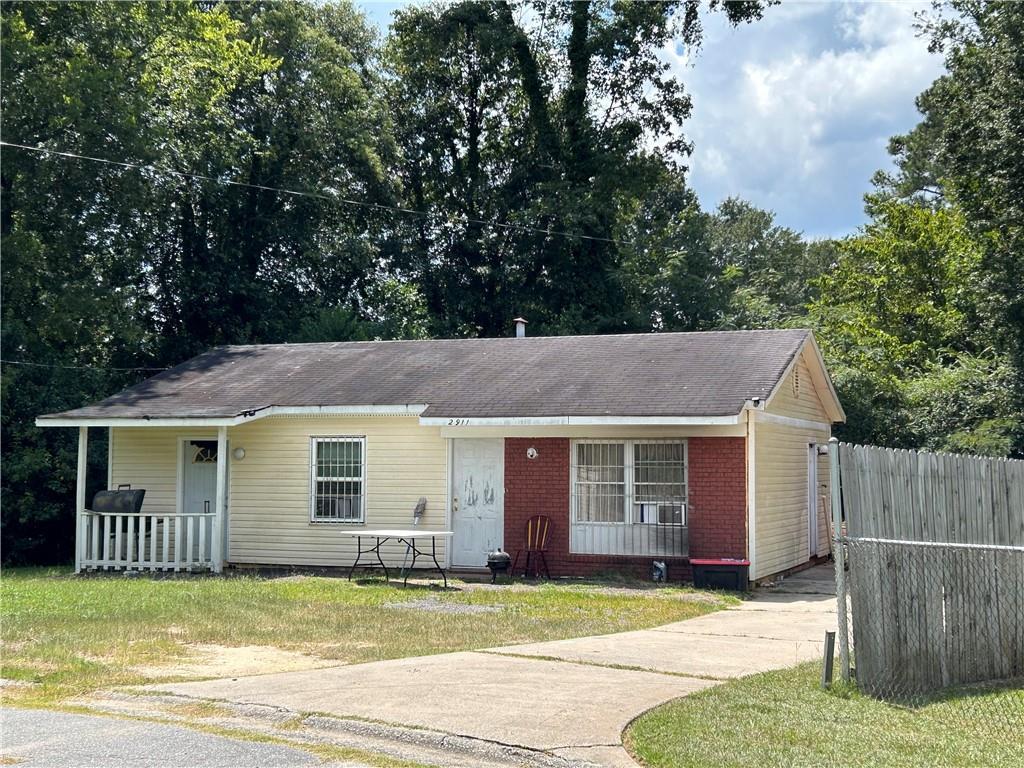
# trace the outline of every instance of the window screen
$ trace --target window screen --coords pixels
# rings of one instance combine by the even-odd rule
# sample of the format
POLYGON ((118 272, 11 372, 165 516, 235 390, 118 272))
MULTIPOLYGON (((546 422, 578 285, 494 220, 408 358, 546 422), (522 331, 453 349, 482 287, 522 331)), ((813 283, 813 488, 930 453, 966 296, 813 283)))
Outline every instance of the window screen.
POLYGON ((312 441, 311 461, 312 465, 312 479, 311 520, 316 521, 361 523, 364 519, 365 449, 365 437, 314 437, 312 441))

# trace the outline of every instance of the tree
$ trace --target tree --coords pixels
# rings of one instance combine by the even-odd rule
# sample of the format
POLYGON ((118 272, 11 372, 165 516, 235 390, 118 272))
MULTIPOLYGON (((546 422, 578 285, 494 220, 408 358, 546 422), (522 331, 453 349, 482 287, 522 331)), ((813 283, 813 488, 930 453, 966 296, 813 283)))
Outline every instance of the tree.
POLYGON ((979 396, 988 386, 1007 386, 1009 358, 992 348, 998 332, 990 320, 988 292, 980 268, 984 255, 963 212, 950 206, 934 210, 916 203, 891 200, 877 203, 876 216, 861 235, 840 242, 838 263, 819 280, 821 296, 810 305, 809 321, 817 332, 850 421, 842 431, 844 438, 899 447, 964 448, 1003 455, 1012 452, 1022 414, 1016 399, 994 393, 979 396))
POLYGON ((1021 277, 1024 273, 1024 5, 1018 3, 957 0, 950 4, 958 16, 954 18, 936 17, 929 23, 933 49, 944 51, 947 74, 937 80, 922 97, 926 120, 939 122, 939 157, 946 189, 967 217, 972 231, 984 250, 982 268, 988 285, 999 296, 1000 346, 1016 359, 1018 380, 1024 388, 1024 293, 1021 289, 1021 277))
MULTIPOLYGON (((528 314, 542 332, 587 332, 627 328, 630 320, 620 280, 621 248, 613 236, 636 202, 689 147, 680 131, 691 102, 658 53, 672 38, 694 46, 701 40, 696 3, 577 2, 561 3, 464 2, 452 5, 405 9, 397 14, 386 55, 393 78, 392 103, 404 158, 401 175, 409 206, 428 214, 408 227, 405 242, 407 265, 423 288, 437 332, 444 334, 503 334, 513 313, 528 314)), ((759 17, 762 3, 714 3, 735 23, 759 17)))
MULTIPOLYGON (((110 369, 152 364, 153 339, 146 334, 148 297, 143 276, 146 246, 138 222, 150 196, 146 177, 116 167, 5 148, 0 173, 0 236, 4 245, 0 346, 4 359, 31 363, 2 367, 3 547, 5 561, 67 557, 70 553, 66 532, 73 509, 74 437, 66 430, 36 430, 32 420, 39 413, 78 406, 132 383, 142 372, 110 369)), ((152 59, 143 54, 159 45, 164 53, 190 46, 198 33, 208 47, 238 45, 237 36, 223 14, 205 14, 186 4, 157 5, 5 3, 0 10, 3 136, 6 141, 134 161, 150 159, 149 148, 158 145, 146 127, 152 89, 145 81, 152 59)))
MULTIPOLYGON (((1013 387, 1024 398, 1024 292, 1020 288, 1024 265, 1024 110, 1024 7, 1017 3, 958 0, 936 7, 936 12, 924 21, 924 31, 931 36, 931 50, 944 52, 947 72, 917 98, 923 120, 908 135, 894 138, 889 148, 896 159, 896 173, 876 175, 876 192, 868 197, 868 209, 893 198, 933 207, 954 206, 963 212, 971 234, 984 255, 978 267, 987 295, 986 309, 994 319, 992 344, 1010 360, 1014 370, 1013 387)), ((1024 442, 1016 450, 1024 451, 1024 442)))
MULTIPOLYGON (((385 107, 376 94, 380 88, 373 38, 361 16, 350 6, 289 3, 243 3, 226 7, 245 42, 262 57, 262 65, 222 91, 216 110, 199 98, 187 99, 166 118, 159 103, 153 113, 161 123, 165 156, 173 159, 176 168, 215 178, 236 179, 252 186, 242 188, 182 178, 162 178, 154 191, 160 203, 149 210, 165 218, 151 226, 163 236, 150 248, 150 289, 155 298, 155 330, 166 343, 163 356, 179 360, 216 343, 285 340, 301 322, 322 310, 342 306, 358 314, 375 279, 390 276, 387 264, 378 263, 392 228, 390 216, 374 206, 394 202, 392 181, 387 169, 394 164, 394 144, 385 107), (277 189, 298 190, 312 195, 281 194, 277 189), (189 123, 189 131, 175 129, 177 122, 189 123)), ((181 66, 154 73, 154 80, 169 89, 181 66)))
POLYGON ((39 430, 32 423, 38 413, 76 407, 117 391, 152 371, 115 368, 164 368, 214 344, 280 341, 294 336, 308 319, 341 307, 373 332, 413 335, 419 332, 418 294, 404 282, 389 258, 396 228, 376 204, 393 202, 394 143, 379 81, 374 37, 351 5, 142 3, 4 3, 2 7, 2 130, 7 141, 148 166, 142 170, 5 148, 0 176, 3 266, 2 350, 4 359, 34 363, 3 368, 3 549, 5 561, 68 557, 67 531, 73 507, 74 436, 64 430, 39 430), (313 196, 285 194, 265 187, 309 191, 313 196))
POLYGON ((741 200, 730 198, 721 203, 711 220, 708 245, 721 272, 726 298, 717 325, 723 328, 767 328, 785 326, 796 316, 803 316, 806 305, 816 296, 816 280, 824 272, 834 255, 827 242, 807 243, 799 232, 776 224, 774 214, 757 208, 741 200))
POLYGON ((710 242, 712 216, 702 210, 694 192, 687 187, 681 171, 665 168, 661 179, 635 200, 616 233, 616 237, 622 244, 621 279, 626 296, 626 305, 632 314, 630 325, 637 328, 649 328, 661 331, 694 331, 715 328, 726 299, 721 266, 712 252, 710 242))

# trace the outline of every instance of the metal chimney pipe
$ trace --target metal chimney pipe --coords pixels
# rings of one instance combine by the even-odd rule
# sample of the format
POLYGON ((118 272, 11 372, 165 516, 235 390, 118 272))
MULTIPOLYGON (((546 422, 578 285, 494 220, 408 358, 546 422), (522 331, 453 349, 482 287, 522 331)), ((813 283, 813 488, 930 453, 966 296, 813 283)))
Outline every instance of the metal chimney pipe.
POLYGON ((526 330, 527 320, 521 317, 516 317, 513 321, 515 324, 515 334, 516 338, 522 338, 526 336, 526 330))

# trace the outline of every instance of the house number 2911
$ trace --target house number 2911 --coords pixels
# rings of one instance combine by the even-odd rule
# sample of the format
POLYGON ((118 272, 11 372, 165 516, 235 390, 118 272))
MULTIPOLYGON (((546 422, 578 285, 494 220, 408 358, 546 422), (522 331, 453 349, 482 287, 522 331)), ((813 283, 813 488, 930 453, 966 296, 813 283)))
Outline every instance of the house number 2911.
POLYGON ((469 424, 469 419, 465 418, 450 418, 447 423, 448 426, 464 426, 469 424))

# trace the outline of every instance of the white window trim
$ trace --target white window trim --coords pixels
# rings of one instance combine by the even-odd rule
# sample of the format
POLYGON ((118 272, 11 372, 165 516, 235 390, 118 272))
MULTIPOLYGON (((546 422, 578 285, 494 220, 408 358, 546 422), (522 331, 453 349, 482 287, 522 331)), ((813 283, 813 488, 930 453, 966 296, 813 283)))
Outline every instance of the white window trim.
MULTIPOLYGON (((364 525, 366 520, 367 492, 367 440, 365 435, 314 435, 310 437, 309 449, 310 482, 309 495, 309 523, 315 525, 364 525), (349 520, 316 518, 317 474, 317 441, 344 441, 361 443, 361 474, 359 479, 361 484, 361 500, 358 519, 349 520)), ((345 478, 350 481, 356 478, 345 478)))
POLYGON ((632 519, 636 508, 633 500, 635 495, 634 448, 635 444, 683 444, 683 472, 685 492, 683 517, 685 522, 680 525, 668 524, 678 528, 686 528, 688 524, 689 502, 689 483, 688 438, 653 438, 609 439, 595 438, 593 439, 575 439, 570 442, 570 480, 569 484, 570 504, 570 525, 575 526, 626 526, 651 524, 632 519), (578 505, 576 489, 578 463, 576 446, 583 444, 614 445, 624 445, 624 521, 586 521, 578 519, 578 505))

